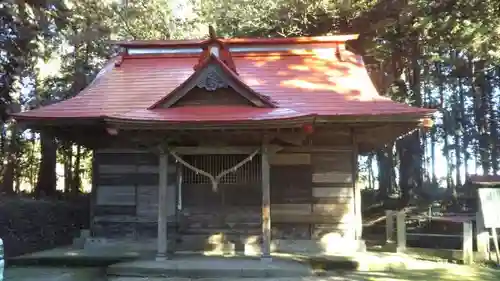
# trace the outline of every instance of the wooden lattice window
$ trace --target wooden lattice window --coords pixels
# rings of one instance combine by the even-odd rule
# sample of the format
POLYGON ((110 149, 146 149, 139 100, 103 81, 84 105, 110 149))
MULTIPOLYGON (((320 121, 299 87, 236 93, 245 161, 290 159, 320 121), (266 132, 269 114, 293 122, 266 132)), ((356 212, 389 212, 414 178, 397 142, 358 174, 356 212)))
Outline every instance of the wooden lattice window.
MULTIPOLYGON (((232 167, 248 157, 248 155, 241 155, 185 155, 181 157, 190 164, 213 175, 217 175, 222 171, 231 167, 232 167)), ((255 155, 253 159, 235 171, 226 175, 221 179, 220 184, 241 184, 258 183, 261 179, 261 174, 260 155, 255 155)), ((182 182, 186 184, 211 184, 210 179, 204 175, 198 174, 187 167, 183 166, 182 171, 182 182)))

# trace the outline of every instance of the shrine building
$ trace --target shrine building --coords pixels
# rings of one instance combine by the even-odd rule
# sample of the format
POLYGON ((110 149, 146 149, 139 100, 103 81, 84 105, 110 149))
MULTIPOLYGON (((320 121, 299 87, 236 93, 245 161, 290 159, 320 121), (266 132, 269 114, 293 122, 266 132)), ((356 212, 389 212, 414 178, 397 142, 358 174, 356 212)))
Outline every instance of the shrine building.
POLYGON ((360 188, 356 184, 358 155, 378 149, 415 130, 429 125, 434 110, 412 107, 380 96, 370 78, 361 57, 346 49, 346 41, 358 39, 354 34, 322 37, 222 39, 212 35, 208 40, 131 41, 113 43, 121 48, 121 52, 109 60, 91 83, 76 96, 57 103, 12 115, 19 122, 34 130, 44 130, 61 140, 68 140, 93 149, 93 164, 90 236, 105 239, 150 243, 160 260, 178 251, 203 251, 240 252, 269 258, 272 252, 345 253, 363 250, 360 188))

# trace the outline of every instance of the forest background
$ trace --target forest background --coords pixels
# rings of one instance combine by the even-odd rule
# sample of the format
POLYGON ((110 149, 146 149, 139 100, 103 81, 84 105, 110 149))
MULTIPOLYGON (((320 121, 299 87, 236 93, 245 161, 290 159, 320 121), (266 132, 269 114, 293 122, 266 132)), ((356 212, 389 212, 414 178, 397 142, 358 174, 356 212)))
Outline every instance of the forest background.
POLYGON ((58 197, 77 196, 89 191, 91 170, 91 151, 84 147, 22 128, 8 117, 9 113, 38 107, 72 97, 90 83, 107 59, 117 51, 107 42, 120 39, 181 39, 206 37, 209 25, 213 25, 221 37, 276 37, 309 36, 355 33, 360 35, 360 39, 349 44, 349 49, 363 56, 375 85, 381 94, 414 106, 437 108, 434 127, 426 132, 415 132, 378 151, 360 157, 359 183, 378 201, 394 198, 406 204, 413 198, 454 198, 469 174, 500 174, 500 10, 497 0, 238 0, 106 0, 4 0, 0 5, 0 157, 3 164, 0 168, 0 192, 3 196, 58 197))

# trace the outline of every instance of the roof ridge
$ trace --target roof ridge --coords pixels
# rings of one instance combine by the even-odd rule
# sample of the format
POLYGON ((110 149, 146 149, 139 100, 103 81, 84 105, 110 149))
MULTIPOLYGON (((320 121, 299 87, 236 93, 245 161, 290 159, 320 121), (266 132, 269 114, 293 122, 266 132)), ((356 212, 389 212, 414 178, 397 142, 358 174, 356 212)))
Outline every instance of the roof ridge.
MULTIPOLYGON (((338 35, 312 36, 306 37, 292 37, 246 38, 217 38, 217 40, 229 45, 246 45, 259 44, 264 45, 271 44, 317 44, 340 43, 344 43, 348 41, 358 39, 359 35, 357 34, 340 34, 338 35)), ((209 39, 195 39, 173 40, 140 40, 118 41, 109 41, 110 44, 125 47, 148 47, 152 48, 157 47, 164 47, 173 46, 171 47, 202 46, 215 39, 213 37, 209 39)))

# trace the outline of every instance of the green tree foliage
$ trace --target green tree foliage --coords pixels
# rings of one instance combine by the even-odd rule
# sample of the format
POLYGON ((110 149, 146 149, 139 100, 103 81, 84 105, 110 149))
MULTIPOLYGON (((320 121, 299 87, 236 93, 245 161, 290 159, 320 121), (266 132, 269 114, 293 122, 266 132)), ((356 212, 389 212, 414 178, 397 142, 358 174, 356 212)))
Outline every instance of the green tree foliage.
MULTIPOLYGON (((101 1, 96 0, 66 1, 67 7, 60 1, 32 1, 10 1, 0 4, 0 25, 0 48, 1 53, 0 112, 3 121, 13 101, 21 103, 23 108, 30 108, 74 96, 91 81, 106 59, 116 51, 109 47, 107 40, 138 39, 177 39, 204 36, 207 25, 215 25, 219 35, 230 37, 276 37, 325 35, 341 33, 360 33, 360 39, 349 44, 352 50, 363 55, 374 82, 380 93, 415 106, 435 107, 439 109, 435 127, 428 132, 415 133, 370 155, 363 168, 371 187, 379 186, 380 198, 385 198, 394 193, 400 194, 406 203, 416 195, 424 196, 439 186, 445 186, 453 194, 463 184, 466 173, 481 169, 487 173, 499 173, 500 95, 500 44, 500 5, 494 0, 429 1, 425 0, 256 0, 211 0, 171 1, 167 0, 101 1), (55 75, 41 75, 39 63, 59 59, 59 69, 55 75), (179 4, 187 6, 188 13, 180 13, 179 4), (443 173, 441 161, 447 168, 443 173), (372 169, 378 165, 378 174, 372 169), (29 93, 20 94, 21 88, 29 93)), ((37 163, 45 154, 47 159, 63 163, 66 179, 66 191, 76 191, 80 189, 81 176, 88 172, 89 152, 70 143, 55 139, 58 159, 53 148, 49 154, 40 143, 40 136, 34 133, 21 135, 22 130, 6 122, 0 140, 2 150, 1 157, 12 165, 2 171, 4 178, 13 178, 7 190, 12 190, 18 178, 28 178, 31 184, 44 178, 37 163)), ((47 171, 47 178, 53 180, 54 176, 47 171)))
POLYGON ((400 1, 392 0, 370 1, 300 1, 280 0, 242 1, 227 0, 223 1, 198 1, 197 10, 203 22, 214 24, 225 36, 282 36, 325 35, 335 33, 360 33, 360 40, 351 44, 351 48, 364 55, 373 79, 381 94, 388 95, 395 100, 418 106, 438 107, 440 112, 436 121, 437 126, 427 133, 421 135, 415 133, 405 138, 377 153, 380 191, 383 197, 397 190, 408 201, 411 193, 419 193, 428 186, 438 186, 436 159, 442 154, 448 167, 445 177, 446 186, 452 191, 463 182, 464 176, 460 171, 473 172, 472 165, 479 165, 485 173, 498 173, 499 153, 498 149, 499 117, 498 71, 500 24, 499 12, 500 6, 494 1, 434 1, 420 0, 400 1), (442 153, 437 152, 438 147, 443 147, 442 153), (399 181, 394 179, 399 174, 399 181), (395 169, 397 173, 389 172, 395 169))

